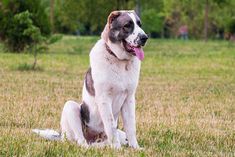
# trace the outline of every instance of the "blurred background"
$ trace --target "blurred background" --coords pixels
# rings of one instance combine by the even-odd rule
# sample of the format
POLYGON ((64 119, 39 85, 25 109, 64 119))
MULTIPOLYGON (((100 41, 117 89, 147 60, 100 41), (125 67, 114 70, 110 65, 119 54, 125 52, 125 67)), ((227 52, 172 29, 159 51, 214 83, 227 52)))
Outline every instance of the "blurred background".
MULTIPOLYGON (((0 0, 0 150, 0 157, 5 156, 99 156, 105 155, 110 156, 195 156, 235 156, 235 42, 235 0, 0 0), (110 12, 121 9, 134 9, 142 19, 142 27, 151 37, 144 48, 145 58, 141 65, 140 79, 136 95, 136 107, 137 135, 140 146, 144 148, 143 151, 134 151, 125 147, 119 151, 108 149, 85 149, 73 143, 61 142, 52 142, 43 140, 32 134, 31 129, 38 128, 51 128, 59 130, 61 111, 66 101, 71 99, 81 103, 82 97, 82 90, 84 75, 89 66, 89 52, 100 37, 110 12)), ((122 129, 122 123, 118 126, 122 129)))
POLYGON ((12 51, 22 51, 32 38, 32 30, 25 31, 30 27, 37 31, 41 35, 46 37, 54 33, 76 35, 100 35, 103 29, 109 14, 112 10, 133 9, 136 11, 142 20, 144 30, 153 38, 166 38, 199 39, 218 39, 235 40, 234 34, 235 32, 235 0, 147 0, 68 0, 0 0, 0 38, 12 51), (20 40, 22 44, 18 44, 20 40))

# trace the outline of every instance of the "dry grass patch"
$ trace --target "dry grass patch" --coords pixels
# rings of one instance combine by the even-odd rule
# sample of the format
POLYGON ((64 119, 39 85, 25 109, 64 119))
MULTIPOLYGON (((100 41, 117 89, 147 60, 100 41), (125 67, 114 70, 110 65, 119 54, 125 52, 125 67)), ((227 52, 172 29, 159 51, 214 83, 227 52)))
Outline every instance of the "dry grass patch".
POLYGON ((18 65, 32 62, 34 57, 27 54, 0 53, 0 149, 1 147, 0 156, 235 156, 235 46, 226 42, 220 41, 212 41, 205 43, 198 41, 190 41, 186 42, 171 40, 150 40, 145 49, 146 57, 142 64, 141 77, 136 96, 137 100, 137 132, 139 143, 145 149, 142 151, 135 151, 129 148, 125 148, 121 150, 113 150, 108 148, 102 149, 84 149, 79 147, 72 143, 52 142, 42 139, 32 134, 30 130, 33 128, 53 128, 59 131, 59 123, 61 111, 65 101, 71 99, 81 102, 81 93, 84 74, 89 65, 88 52, 98 38, 96 37, 72 37, 66 36, 60 41, 52 45, 47 53, 40 54, 38 65, 44 70, 40 71, 21 71, 17 70, 18 65))

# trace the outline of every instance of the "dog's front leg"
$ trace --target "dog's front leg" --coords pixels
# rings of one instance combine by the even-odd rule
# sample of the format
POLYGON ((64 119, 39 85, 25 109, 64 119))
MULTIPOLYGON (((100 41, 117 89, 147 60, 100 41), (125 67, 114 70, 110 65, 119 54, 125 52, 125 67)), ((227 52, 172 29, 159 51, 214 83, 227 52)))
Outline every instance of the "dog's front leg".
POLYGON ((105 132, 107 136, 107 140, 110 145, 115 148, 120 148, 121 146, 118 136, 117 129, 117 124, 114 118, 112 111, 112 107, 111 104, 112 102, 109 98, 108 100, 108 96, 104 95, 102 95, 97 99, 97 103, 99 111, 104 127, 105 132))
POLYGON ((122 108, 121 114, 122 112, 122 117, 123 121, 124 129, 125 130, 128 141, 129 146, 134 148, 136 149, 140 148, 139 147, 136 136, 136 128, 135 111, 135 99, 134 95, 131 95, 130 97, 129 95, 125 102, 122 108))

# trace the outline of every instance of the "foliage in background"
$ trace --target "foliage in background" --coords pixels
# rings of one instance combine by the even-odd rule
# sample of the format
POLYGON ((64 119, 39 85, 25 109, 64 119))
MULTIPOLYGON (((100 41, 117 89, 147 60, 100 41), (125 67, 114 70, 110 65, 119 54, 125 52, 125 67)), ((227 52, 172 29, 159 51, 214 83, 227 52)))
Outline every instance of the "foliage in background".
MULTIPOLYGON (((27 11, 26 11, 15 15, 14 18, 20 24, 25 24, 25 26, 26 26, 24 30, 22 30, 23 32, 22 36, 26 37, 28 42, 25 43, 25 45, 29 47, 32 51, 34 56, 34 62, 32 68, 34 70, 36 66, 37 60, 37 45, 44 40, 45 37, 42 36, 39 28, 33 25, 33 21, 30 19, 30 15, 32 15, 27 11)), ((15 39, 11 40, 14 41, 14 40, 15 39)), ((18 26, 20 25, 15 25, 18 26)), ((21 45, 20 43, 19 45, 21 45)))
MULTIPOLYGON (((204 36, 205 22, 205 10, 206 2, 202 0, 202 2, 190 0, 139 0, 141 12, 140 14, 143 21, 143 28, 153 37, 169 37, 173 38, 178 36, 178 30, 181 25, 188 25, 189 29, 190 38, 201 38, 204 36)), ((80 1, 74 0, 55 0, 55 22, 56 32, 73 34, 98 35, 101 33, 106 22, 106 18, 112 10, 132 9, 136 9, 137 0, 101 0, 97 1, 93 0, 80 1)), ((230 25, 231 21, 235 18, 235 1, 225 0, 210 0, 208 4, 209 5, 208 20, 208 33, 209 37, 213 38, 229 30, 235 30, 235 28, 230 25)), ((50 0, 43 0, 48 1, 50 0)))
POLYGON ((32 68, 27 68, 29 71, 30 69, 34 70, 36 69, 37 61, 37 57, 39 52, 45 51, 47 49, 48 45, 54 43, 62 38, 62 36, 60 35, 56 35, 49 37, 43 36, 39 27, 35 26, 31 18, 29 18, 33 15, 27 11, 25 11, 15 15, 13 20, 15 28, 14 32, 16 32, 18 31, 22 33, 18 36, 10 36, 12 37, 7 39, 11 42, 13 42, 10 44, 14 44, 11 47, 17 50, 19 50, 23 48, 27 48, 28 49, 30 53, 32 53, 34 57, 34 61, 32 66, 27 66, 32 68), (19 41, 15 39, 15 38, 19 39, 17 37, 22 38, 19 41), (17 41, 19 42, 17 43, 13 43, 17 41), (19 47, 19 46, 23 46, 24 47, 19 47))
POLYGON ((147 10, 144 10, 141 15, 142 15, 142 17, 143 29, 144 29, 146 33, 151 34, 151 37, 160 37, 161 35, 161 33, 163 25, 163 19, 164 21, 163 17, 162 17, 153 10, 155 9, 151 9, 147 10))
POLYGON ((122 0, 110 2, 110 0, 98 0, 100 1, 92 0, 81 1, 73 0, 68 0, 64 1, 58 0, 55 3, 55 22, 56 32, 62 33, 73 34, 82 34, 82 35, 86 34, 90 35, 99 34, 103 30, 104 26, 106 23, 107 17, 112 10, 131 9, 133 9, 134 5, 134 3, 130 3, 124 0, 122 0))
POLYGON ((88 0, 84 1, 72 0, 19 0, 2 0, 0 3, 0 37, 6 44, 11 51, 22 51, 30 40, 26 37, 22 35, 24 29, 27 29, 27 25, 20 25, 14 21, 14 16, 27 10, 31 14, 30 18, 33 20, 33 25, 39 28, 42 35, 46 36, 50 35, 52 29, 54 33, 72 34, 81 35, 100 35, 106 23, 108 14, 114 10, 124 10, 140 8, 140 15, 143 22, 143 27, 148 34, 152 37, 174 38, 179 35, 179 27, 183 25, 187 25, 189 29, 189 37, 198 39, 206 37, 205 35, 211 38, 224 38, 224 33, 230 33, 230 36, 235 30, 234 22, 235 20, 235 1, 227 0, 206 0, 201 2, 190 0, 130 0, 88 0), (139 7, 136 6, 138 2, 139 7))
POLYGON ((75 33, 79 28, 81 31, 82 27, 82 26, 79 25, 78 20, 78 12, 79 14, 78 6, 78 2, 80 1, 68 0, 66 1, 56 1, 55 5, 54 20, 54 25, 56 32, 64 33, 68 34, 75 33))
POLYGON ((50 26, 47 13, 46 14, 45 7, 41 1, 27 0, 28 1, 10 0, 4 0, 0 2, 0 38, 5 44, 7 48, 11 51, 18 52, 22 51, 28 46, 34 43, 34 42, 29 34, 25 33, 25 31, 33 28, 35 32, 37 29, 43 36, 47 36, 50 35, 50 26))
MULTIPOLYGON (((165 19, 164 27, 167 28, 168 33, 170 34, 169 37, 177 37, 178 33, 178 30, 181 25, 187 25, 189 29, 189 36, 192 38, 202 38, 204 34, 203 33, 205 25, 204 26, 205 14, 205 5, 206 5, 205 1, 199 2, 200 1, 184 0, 165 0, 163 8, 160 12, 164 15, 165 19)), ((214 38, 219 35, 221 36, 226 30, 228 30, 229 25, 228 25, 231 20, 235 17, 235 10, 232 8, 235 8, 235 1, 225 0, 220 1, 216 0, 210 0, 208 6, 209 4, 208 23, 208 35, 210 38, 214 38)))
POLYGON ((228 24, 227 31, 233 33, 234 35, 235 31, 235 18, 231 20, 230 20, 228 24))

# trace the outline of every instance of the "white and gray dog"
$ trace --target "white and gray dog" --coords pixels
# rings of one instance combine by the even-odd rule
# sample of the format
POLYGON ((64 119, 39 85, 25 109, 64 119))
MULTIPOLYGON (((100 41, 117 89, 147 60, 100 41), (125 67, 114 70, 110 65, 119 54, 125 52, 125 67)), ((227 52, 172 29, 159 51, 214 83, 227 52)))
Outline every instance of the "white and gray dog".
POLYGON ((82 103, 80 104, 73 101, 67 101, 64 106, 61 118, 61 134, 49 129, 45 130, 35 129, 33 131, 45 138, 52 140, 67 139, 71 141, 75 141, 79 146, 104 146, 108 145, 114 148, 119 148, 123 145, 127 144, 131 147, 138 149, 139 147, 136 136, 135 103, 135 94, 139 78, 141 61, 144 59, 144 53, 141 47, 145 45, 148 37, 142 29, 140 19, 134 11, 113 11, 109 16, 105 28, 101 35, 101 39, 95 44, 90 53, 90 67, 86 73, 84 83, 82 95, 82 103), (123 121, 124 132, 117 128, 119 115, 120 113, 123 121))

